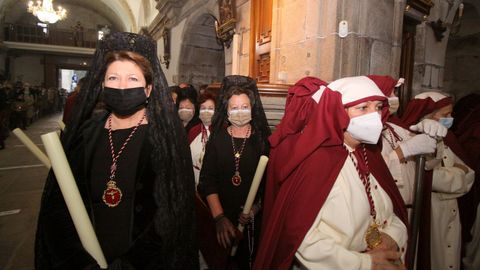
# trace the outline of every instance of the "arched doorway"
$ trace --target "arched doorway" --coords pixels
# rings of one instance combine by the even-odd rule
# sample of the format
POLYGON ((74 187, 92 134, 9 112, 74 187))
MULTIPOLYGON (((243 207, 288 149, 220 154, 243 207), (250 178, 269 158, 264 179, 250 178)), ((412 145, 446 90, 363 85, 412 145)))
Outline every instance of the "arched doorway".
POLYGON ((179 83, 189 83, 197 87, 203 84, 209 84, 215 82, 220 82, 225 75, 225 56, 223 46, 217 42, 215 28, 215 18, 209 14, 203 14, 192 20, 186 27, 183 36, 183 42, 180 55, 179 70, 179 83))

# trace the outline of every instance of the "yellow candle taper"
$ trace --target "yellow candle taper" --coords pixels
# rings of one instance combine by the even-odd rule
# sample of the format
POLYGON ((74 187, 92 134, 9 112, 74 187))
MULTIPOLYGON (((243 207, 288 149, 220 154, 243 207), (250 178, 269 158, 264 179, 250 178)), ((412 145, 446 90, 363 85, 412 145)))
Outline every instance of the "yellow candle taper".
MULTIPOLYGON (((253 205, 258 189, 258 188, 263 177, 264 172, 269 159, 267 156, 262 155, 259 160, 255 174, 245 203, 244 206, 243 210, 243 214, 249 214, 253 205)), ((237 246, 233 246, 231 252, 231 256, 235 256, 237 246)), ((238 230, 243 233, 244 228, 245 227, 241 224, 238 225, 238 230)))
POLYGON ((51 165, 50 161, 46 155, 40 150, 38 146, 34 144, 32 140, 21 130, 21 129, 17 128, 12 131, 15 135, 32 153, 49 169, 50 169, 51 165))
POLYGON ((68 209, 82 244, 85 249, 97 262, 102 269, 106 269, 108 265, 104 256, 83 202, 79 191, 59 138, 56 132, 52 132, 42 135, 41 137, 48 155, 51 161, 52 167, 68 209))

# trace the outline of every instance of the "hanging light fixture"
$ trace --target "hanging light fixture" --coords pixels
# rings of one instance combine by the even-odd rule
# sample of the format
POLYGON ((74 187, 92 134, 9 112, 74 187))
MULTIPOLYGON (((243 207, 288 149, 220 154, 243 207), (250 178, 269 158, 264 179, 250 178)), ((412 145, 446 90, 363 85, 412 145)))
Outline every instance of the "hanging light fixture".
POLYGON ((56 11, 53 7, 52 0, 46 0, 40 1, 32 2, 34 1, 29 1, 27 10, 35 16, 42 22, 52 24, 56 22, 65 18, 67 14, 66 10, 59 5, 56 11))

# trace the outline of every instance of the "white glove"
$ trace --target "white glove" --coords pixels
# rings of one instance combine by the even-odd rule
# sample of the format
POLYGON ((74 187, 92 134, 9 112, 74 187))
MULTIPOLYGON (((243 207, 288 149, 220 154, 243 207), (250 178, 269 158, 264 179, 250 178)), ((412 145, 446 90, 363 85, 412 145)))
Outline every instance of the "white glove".
POLYGON ((425 119, 415 125, 410 126, 410 130, 427 134, 432 137, 445 137, 448 131, 448 129, 437 121, 429 119, 425 119))
POLYGON ((436 145, 437 143, 435 139, 426 134, 419 134, 405 141, 400 143, 399 145, 405 158, 421 154, 427 154, 434 153, 436 149, 436 145))

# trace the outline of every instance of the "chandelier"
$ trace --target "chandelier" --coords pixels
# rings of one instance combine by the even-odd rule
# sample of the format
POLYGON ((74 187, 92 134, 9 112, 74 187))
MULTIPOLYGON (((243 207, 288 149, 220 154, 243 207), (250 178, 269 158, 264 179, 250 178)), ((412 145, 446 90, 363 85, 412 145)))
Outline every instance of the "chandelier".
POLYGON ((65 18, 67 14, 66 10, 60 6, 58 6, 57 10, 54 10, 52 0, 46 0, 40 1, 41 0, 34 2, 29 0, 28 7, 27 11, 35 16, 41 21, 45 23, 49 23, 51 24, 55 23, 59 20, 61 20, 65 18))

